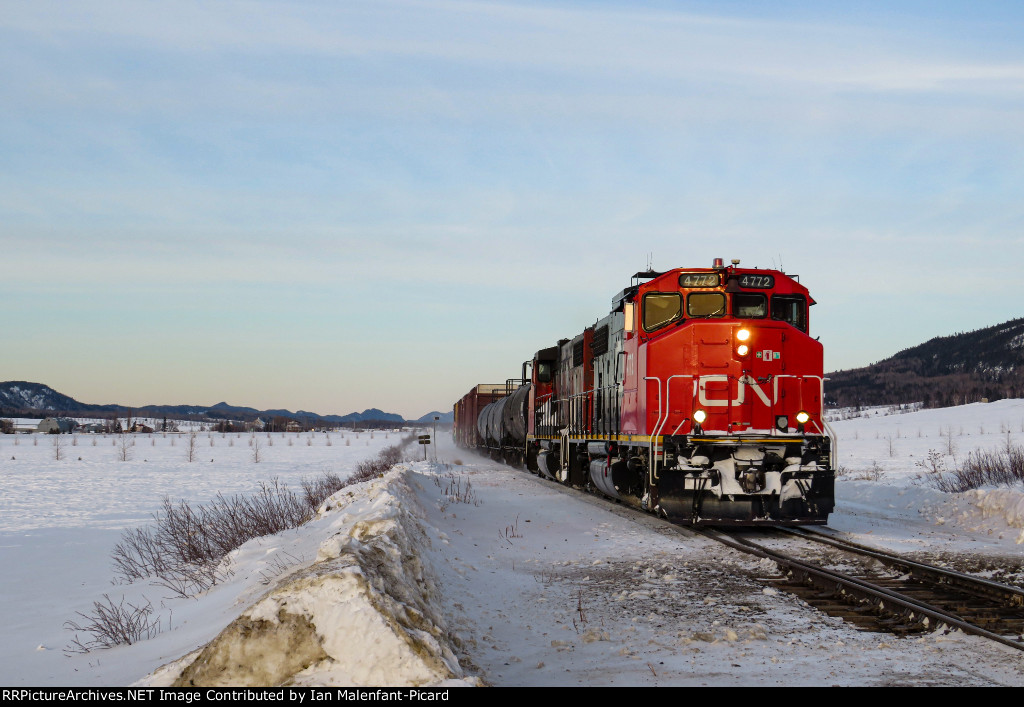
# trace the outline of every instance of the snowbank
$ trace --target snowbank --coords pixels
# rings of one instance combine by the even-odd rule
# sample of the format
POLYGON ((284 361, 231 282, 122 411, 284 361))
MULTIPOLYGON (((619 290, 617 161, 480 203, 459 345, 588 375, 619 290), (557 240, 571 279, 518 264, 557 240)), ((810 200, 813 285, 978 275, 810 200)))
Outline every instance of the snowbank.
POLYGON ((1018 491, 1009 489, 979 489, 966 492, 964 495, 988 517, 997 517, 1003 519, 1008 526, 1023 529, 1016 541, 1018 545, 1024 543, 1024 494, 1018 491))
POLYGON ((206 686, 319 685, 376 686, 474 685, 477 681, 465 675, 454 652, 454 640, 445 626, 434 573, 421 549, 429 543, 421 524, 422 512, 408 484, 409 467, 398 465, 380 479, 351 486, 330 497, 318 510, 319 520, 328 520, 329 536, 321 542, 315 562, 278 579, 278 584, 242 614, 205 647, 152 674, 142 683, 151 685, 206 686))

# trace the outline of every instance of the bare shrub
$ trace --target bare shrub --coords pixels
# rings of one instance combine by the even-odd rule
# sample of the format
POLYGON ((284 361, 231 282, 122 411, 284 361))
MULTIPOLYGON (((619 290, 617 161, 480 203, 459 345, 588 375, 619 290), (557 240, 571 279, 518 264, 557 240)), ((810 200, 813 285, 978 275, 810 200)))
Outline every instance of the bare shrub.
POLYGON ((295 494, 277 480, 260 484, 260 491, 252 496, 219 494, 210 504, 195 506, 184 500, 175 503, 165 497, 161 510, 154 514, 154 526, 124 531, 112 554, 115 573, 128 582, 156 576, 158 583, 183 596, 192 596, 213 586, 228 570, 219 566, 226 555, 252 538, 268 535, 301 525, 311 514, 309 507, 295 494))
POLYGON ((917 461, 915 464, 929 473, 935 474, 939 474, 946 471, 945 460, 945 456, 940 452, 930 448, 925 459, 917 461))
POLYGON ((168 567, 167 563, 150 528, 123 530, 121 541, 115 547, 112 553, 115 573, 128 582, 162 574, 168 567))
POLYGON ((303 479, 301 483, 304 501, 310 509, 317 509, 329 497, 345 485, 345 481, 334 472, 324 472, 321 476, 311 479, 303 479))
POLYGON ((953 431, 951 426, 947 426, 944 435, 942 430, 940 430, 940 436, 945 436, 947 440, 947 455, 952 456, 956 454, 957 448, 953 440, 953 431))
POLYGON ((504 531, 498 531, 499 538, 512 545, 512 539, 521 539, 523 536, 518 533, 518 523, 519 517, 517 513, 516 519, 514 523, 505 527, 504 531))
POLYGON ((267 585, 283 573, 287 572, 290 568, 302 563, 304 560, 304 556, 296 557, 287 552, 283 552, 276 556, 268 564, 268 570, 260 572, 261 584, 267 585), (284 554, 284 558, 280 557, 284 554))
MULTIPOLYGON (((320 477, 301 481, 302 493, 297 495, 276 478, 260 484, 259 491, 252 495, 218 495, 207 505, 194 505, 182 499, 176 503, 166 496, 150 527, 125 531, 112 553, 115 574, 122 580, 129 582, 153 577, 157 585, 167 588, 179 596, 193 596, 208 589, 230 574, 230 570, 224 561, 229 553, 249 540, 297 527, 310 518, 325 499, 347 485, 378 477, 403 459, 403 444, 383 449, 377 457, 360 463, 351 477, 344 479, 334 472, 324 472, 320 477)), ((260 442, 254 439, 254 455, 260 442)), ((189 440, 194 443, 194 433, 189 440)), ((412 441, 411 435, 404 443, 412 441)))
POLYGON ((109 648, 121 645, 130 645, 155 636, 161 632, 160 619, 154 616, 154 611, 150 602, 138 606, 127 602, 124 597, 116 605, 108 594, 103 594, 103 602, 94 602, 94 611, 89 614, 75 612, 86 622, 82 625, 75 621, 65 622, 65 628, 77 634, 65 650, 71 653, 85 653, 98 648, 109 648), (91 634, 91 638, 83 641, 77 636, 78 632, 91 634))
POLYGON ((193 565, 185 565, 167 569, 154 583, 170 590, 176 596, 182 598, 191 598, 208 589, 233 574, 231 570, 225 567, 222 571, 220 564, 207 562, 193 565))
POLYGON ((895 457, 896 453, 895 443, 894 438, 892 433, 889 433, 886 437, 888 444, 888 453, 890 457, 895 457))
POLYGON ((577 612, 577 616, 573 618, 572 622, 577 634, 579 634, 581 628, 586 627, 588 621, 583 599, 583 592, 581 588, 577 592, 577 603, 576 608, 577 612))
POLYGON ((1005 486, 1011 487, 1024 484, 1024 448, 1018 446, 1002 450, 994 451, 976 450, 970 453, 959 467, 950 472, 932 474, 927 477, 928 484, 941 491, 949 493, 958 493, 988 485, 1005 486))
POLYGON ((855 481, 872 481, 876 482, 880 481, 884 478, 885 474, 884 470, 876 460, 873 460, 870 468, 859 470, 854 470, 851 474, 850 478, 855 481))
POLYGON ((452 473, 441 476, 434 476, 434 483, 440 488, 449 502, 471 504, 477 506, 481 505, 481 502, 468 479, 463 483, 463 476, 452 473))
POLYGON ((346 482, 347 485, 380 477, 393 466, 404 460, 404 447, 414 438, 410 435, 400 444, 386 447, 380 451, 377 457, 358 463, 355 472, 346 482))

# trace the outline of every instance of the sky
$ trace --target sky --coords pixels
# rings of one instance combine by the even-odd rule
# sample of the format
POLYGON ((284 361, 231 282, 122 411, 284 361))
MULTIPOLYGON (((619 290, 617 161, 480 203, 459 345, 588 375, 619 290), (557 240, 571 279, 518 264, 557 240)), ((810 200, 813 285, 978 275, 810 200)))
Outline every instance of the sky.
POLYGON ((0 379, 38 381, 88 403, 236 405, 341 414, 376 407, 412 418, 450 406, 475 384, 518 377, 523 360, 607 315, 611 300, 638 270, 709 266, 714 256, 796 273, 817 302, 811 314, 812 335, 821 336, 827 370, 860 367, 937 336, 989 326, 1023 315, 1015 265, 1024 253, 1024 11, 1012 3, 524 2, 412 0, 174 3, 0 0, 0 291, 0 379))

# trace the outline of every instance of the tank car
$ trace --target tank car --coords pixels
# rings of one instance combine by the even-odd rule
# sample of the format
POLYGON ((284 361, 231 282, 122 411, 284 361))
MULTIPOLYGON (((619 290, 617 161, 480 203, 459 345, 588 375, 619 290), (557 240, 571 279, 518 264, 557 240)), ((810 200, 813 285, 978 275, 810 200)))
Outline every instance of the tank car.
POLYGON ((574 337, 537 352, 523 367, 523 378, 476 387, 455 406, 455 441, 558 482, 588 489, 684 523, 703 525, 788 525, 825 523, 834 505, 835 437, 823 416, 824 386, 822 345, 810 335, 809 308, 815 302, 797 277, 775 270, 743 268, 716 258, 711 267, 636 273, 627 287, 613 298, 610 313, 574 337))

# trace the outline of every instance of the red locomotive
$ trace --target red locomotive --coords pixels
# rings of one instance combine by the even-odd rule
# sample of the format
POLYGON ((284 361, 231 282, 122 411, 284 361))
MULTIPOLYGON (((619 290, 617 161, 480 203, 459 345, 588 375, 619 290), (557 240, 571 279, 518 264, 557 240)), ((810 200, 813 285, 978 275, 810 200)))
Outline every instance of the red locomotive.
POLYGON ((455 405, 455 441, 564 484, 595 489, 606 495, 688 524, 824 524, 834 505, 835 438, 823 417, 823 348, 809 333, 808 307, 815 303, 797 279, 778 270, 740 269, 738 259, 728 266, 716 258, 713 267, 637 273, 631 284, 612 300, 612 312, 572 339, 538 352, 523 365, 522 378, 477 386, 455 405))

